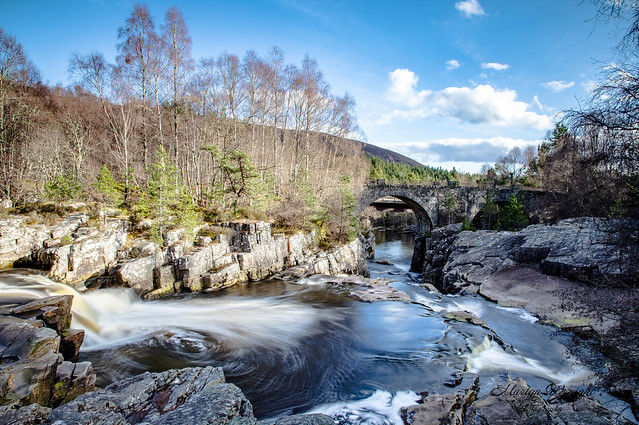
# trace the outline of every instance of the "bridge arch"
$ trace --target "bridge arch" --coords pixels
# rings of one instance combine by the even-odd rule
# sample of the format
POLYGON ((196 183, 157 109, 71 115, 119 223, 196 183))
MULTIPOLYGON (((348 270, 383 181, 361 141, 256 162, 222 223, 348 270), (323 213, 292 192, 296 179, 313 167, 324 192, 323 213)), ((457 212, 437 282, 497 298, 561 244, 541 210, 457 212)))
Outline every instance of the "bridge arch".
POLYGON ((378 200, 385 197, 391 196, 402 201, 409 208, 413 211, 417 222, 417 227, 416 234, 426 234, 432 230, 433 226, 432 220, 429 214, 419 202, 405 196, 398 194, 387 194, 378 197, 372 196, 368 199, 362 200, 359 212, 360 216, 366 208, 374 203, 378 200))
POLYGON ((367 184, 361 195, 358 214, 361 215, 365 209, 379 199, 390 196, 398 199, 404 202, 414 213, 417 223, 417 228, 414 236, 415 242, 413 255, 411 261, 411 271, 420 272, 422 268, 425 248, 426 238, 429 233, 438 223, 438 201, 436 197, 426 196, 421 196, 417 193, 415 193, 414 188, 408 185, 403 185, 367 184))
POLYGON ((513 194, 521 195, 529 202, 533 199, 537 202, 547 203, 552 202, 556 194, 525 190, 521 190, 516 186, 509 187, 487 188, 459 186, 452 184, 447 186, 435 185, 387 184, 382 180, 368 181, 360 195, 359 214, 363 213, 364 209, 377 200, 384 197, 390 196, 400 199, 412 209, 419 225, 415 237, 415 246, 410 271, 421 272, 425 253, 426 238, 432 228, 451 223, 458 223, 465 219, 471 222, 486 203, 486 197, 490 191, 495 203, 507 202, 513 194))

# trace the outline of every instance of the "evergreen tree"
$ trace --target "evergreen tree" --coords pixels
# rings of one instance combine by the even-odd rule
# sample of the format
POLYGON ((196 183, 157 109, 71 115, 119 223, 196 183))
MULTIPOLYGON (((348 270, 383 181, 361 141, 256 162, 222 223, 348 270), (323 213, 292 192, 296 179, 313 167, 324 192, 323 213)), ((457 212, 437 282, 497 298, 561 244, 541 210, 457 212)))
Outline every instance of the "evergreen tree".
POLYGON ((354 238, 357 234, 359 219, 355 213, 357 205, 356 199, 350 187, 350 177, 346 175, 341 175, 339 185, 339 206, 337 211, 338 219, 338 233, 340 237, 346 236, 350 239, 354 238))
POLYGON ((457 206, 457 201, 452 191, 451 190, 447 190, 442 201, 442 207, 444 212, 447 216, 447 220, 449 225, 451 224, 453 215, 457 206))
POLYGON ((482 218, 481 223, 482 229, 491 230, 493 229, 497 221, 499 213, 499 206, 495 203, 494 198, 495 200, 493 192, 488 192, 486 195, 485 203, 482 209, 482 218))
POLYGON ((156 160, 148 167, 149 180, 146 191, 148 207, 151 217, 155 219, 154 228, 159 239, 163 240, 167 229, 177 225, 190 229, 196 225, 197 215, 193 201, 186 187, 179 178, 179 173, 173 162, 168 156, 161 144, 156 151, 156 160))
POLYGON ((83 195, 83 190, 82 185, 78 178, 71 172, 69 171, 61 174, 57 174, 53 179, 45 184, 45 193, 48 198, 60 203, 65 201, 76 200, 80 199, 83 195))
POLYGON ((519 230, 527 226, 529 222, 528 214, 525 209, 521 201, 514 193, 510 198, 508 204, 506 204, 500 212, 497 228, 505 230, 519 230))
POLYGON ((106 165, 103 165, 100 171, 94 186, 98 193, 99 201, 108 205, 119 205, 122 201, 122 192, 119 184, 115 180, 106 165))

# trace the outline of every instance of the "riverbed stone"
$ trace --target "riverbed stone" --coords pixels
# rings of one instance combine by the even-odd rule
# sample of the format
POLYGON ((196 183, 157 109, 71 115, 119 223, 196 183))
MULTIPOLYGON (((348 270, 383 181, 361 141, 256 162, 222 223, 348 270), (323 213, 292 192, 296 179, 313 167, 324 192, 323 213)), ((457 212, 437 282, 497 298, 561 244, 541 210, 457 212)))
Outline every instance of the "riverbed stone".
POLYGON ((12 313, 23 318, 34 318, 38 320, 42 320, 47 327, 55 330, 59 334, 63 331, 68 329, 71 323, 71 310, 73 295, 61 295, 42 298, 19 306, 13 309, 12 313))
POLYGON ((16 402, 11 404, 0 406, 0 423, 4 425, 39 425, 49 423, 48 419, 51 409, 40 405, 36 403, 31 404, 27 406, 22 406, 16 402))
POLYGON ((141 296, 142 296, 154 290, 154 276, 156 267, 164 263, 165 254, 162 252, 146 257, 131 259, 119 264, 114 268, 113 273, 115 280, 118 285, 129 287, 135 290, 141 296))
POLYGON ((85 331, 82 329, 65 329, 60 332, 61 339, 60 346, 60 353, 63 355, 64 359, 72 362, 76 361, 78 357, 79 351, 84 340, 85 335, 85 331))
POLYGON ((328 283, 330 289, 335 292, 361 302, 397 301, 404 302, 412 302, 411 297, 406 293, 388 285, 390 281, 386 279, 370 279, 355 275, 346 277, 333 277, 328 283))
POLYGON ((450 320, 458 321, 459 322, 468 323, 483 327, 487 329, 490 329, 486 323, 474 314, 470 312, 466 311, 451 311, 444 314, 444 318, 450 320))
POLYGON ((449 424, 453 425, 464 424, 464 414, 467 408, 475 401, 479 387, 479 381, 476 377, 474 381, 470 387, 451 394, 426 394, 422 399, 420 404, 407 407, 402 409, 402 416, 405 422, 414 425, 449 424))
POLYGON ((64 361, 57 367, 55 381, 53 386, 49 405, 54 407, 69 402, 84 393, 95 390, 96 376, 90 362, 72 363, 74 362, 64 361))
POLYGON ((125 424, 129 423, 170 424, 197 424, 201 423, 228 424, 235 418, 253 418, 252 405, 235 385, 226 383, 221 368, 197 367, 156 373, 145 373, 110 385, 104 389, 85 394, 68 403, 53 410, 50 416, 51 422, 56 425, 71 424, 125 424))
POLYGON ((55 330, 45 327, 38 327, 25 322, 7 322, 0 322, 0 404, 17 403, 21 405, 28 405, 34 403, 47 406, 56 374, 57 365, 60 360, 58 353, 60 339, 55 330))

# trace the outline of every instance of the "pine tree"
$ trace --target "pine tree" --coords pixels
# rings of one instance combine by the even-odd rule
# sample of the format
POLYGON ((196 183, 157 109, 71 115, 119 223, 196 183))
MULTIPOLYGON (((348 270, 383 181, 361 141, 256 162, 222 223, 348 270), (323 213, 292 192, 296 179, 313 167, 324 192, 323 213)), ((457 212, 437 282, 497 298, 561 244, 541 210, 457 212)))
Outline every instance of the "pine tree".
POLYGON ((94 186, 98 193, 99 201, 107 205, 118 205, 123 201, 122 192, 119 184, 115 180, 106 165, 103 165, 100 171, 94 186))
POLYGON ((187 189, 179 178, 179 173, 173 162, 168 156, 161 144, 156 151, 156 160, 148 167, 149 179, 146 192, 148 205, 151 216, 155 221, 155 230, 159 239, 163 240, 167 229, 177 225, 190 229, 196 225, 197 215, 192 198, 187 189))

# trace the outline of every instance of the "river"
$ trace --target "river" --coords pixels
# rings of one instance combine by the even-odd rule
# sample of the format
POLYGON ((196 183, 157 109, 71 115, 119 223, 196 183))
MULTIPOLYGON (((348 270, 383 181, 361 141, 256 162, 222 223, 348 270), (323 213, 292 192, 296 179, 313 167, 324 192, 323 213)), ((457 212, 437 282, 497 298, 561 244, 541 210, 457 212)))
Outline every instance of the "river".
MULTIPOLYGON (((361 303, 333 293, 326 286, 327 277, 315 276, 293 283, 273 279, 228 289, 220 293, 183 295, 143 303, 129 290, 112 288, 77 295, 74 304, 74 326, 87 330, 80 361, 91 361, 99 377, 99 386, 146 371, 209 365, 222 367, 228 380, 241 388, 253 405, 257 417, 262 418, 305 412, 322 412, 330 414, 341 424, 401 424, 400 407, 414 404, 422 392, 453 392, 444 383, 464 370, 462 387, 470 384, 475 373, 480 375, 482 392, 497 387, 510 375, 523 377, 534 389, 543 389, 550 383, 585 386, 593 374, 569 355, 565 345, 570 337, 542 324, 522 309, 504 308, 480 298, 468 296, 444 296, 430 292, 419 284, 418 275, 408 272, 412 251, 411 235, 377 233, 376 261, 388 262, 392 265, 369 262, 372 278, 393 278, 391 285, 411 295, 413 303, 391 302, 361 303), (445 313, 460 310, 472 312, 484 321, 489 328, 445 319, 445 313)), ((63 286, 31 272, 5 271, 0 274, 0 299, 5 311, 19 298, 24 299, 70 291, 63 286)))

